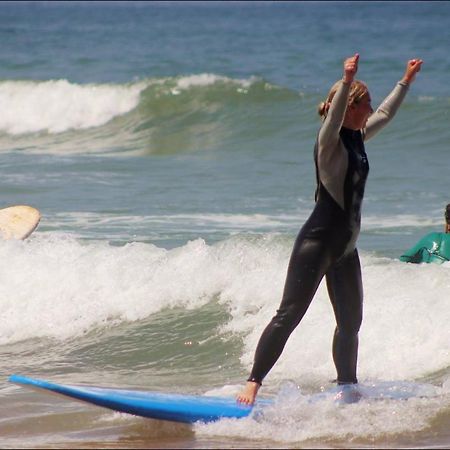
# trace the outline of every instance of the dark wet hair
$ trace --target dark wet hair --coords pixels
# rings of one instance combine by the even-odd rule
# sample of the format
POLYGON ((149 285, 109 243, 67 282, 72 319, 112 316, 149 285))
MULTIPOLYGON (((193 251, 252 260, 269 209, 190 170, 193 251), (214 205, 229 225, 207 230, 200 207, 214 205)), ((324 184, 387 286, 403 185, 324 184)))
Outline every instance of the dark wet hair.
POLYGON ((448 224, 450 224, 450 204, 447 204, 445 212, 445 217, 447 225, 448 224))

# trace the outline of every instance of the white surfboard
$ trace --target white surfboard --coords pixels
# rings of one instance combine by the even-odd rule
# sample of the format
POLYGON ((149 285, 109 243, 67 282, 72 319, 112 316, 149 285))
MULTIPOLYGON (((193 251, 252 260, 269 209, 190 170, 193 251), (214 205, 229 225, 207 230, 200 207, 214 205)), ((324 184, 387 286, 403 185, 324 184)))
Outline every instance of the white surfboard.
POLYGON ((36 228, 38 226, 41 216, 40 212, 35 208, 25 205, 18 205, 0 209, 0 238, 5 240, 14 239, 22 240, 29 236, 36 228))

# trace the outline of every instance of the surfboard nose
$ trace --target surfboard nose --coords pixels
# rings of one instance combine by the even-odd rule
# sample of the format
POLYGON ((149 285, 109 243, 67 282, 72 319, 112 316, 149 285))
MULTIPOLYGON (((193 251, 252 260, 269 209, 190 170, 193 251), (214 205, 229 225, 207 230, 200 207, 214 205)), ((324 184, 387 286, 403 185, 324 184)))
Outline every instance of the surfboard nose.
POLYGON ((19 205, 15 206, 11 206, 6 208, 0 209, 0 237, 5 240, 14 239, 22 240, 29 236, 37 227, 41 218, 41 213, 34 207, 26 205, 19 205))

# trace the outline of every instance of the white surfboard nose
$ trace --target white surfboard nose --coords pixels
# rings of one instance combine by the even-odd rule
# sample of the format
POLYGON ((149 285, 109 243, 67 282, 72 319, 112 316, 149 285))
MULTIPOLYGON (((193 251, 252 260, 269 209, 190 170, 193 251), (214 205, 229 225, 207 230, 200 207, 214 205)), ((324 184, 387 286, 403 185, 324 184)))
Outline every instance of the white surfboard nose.
POLYGON ((0 236, 3 240, 16 239, 21 240, 26 238, 35 230, 39 223, 41 218, 41 214, 36 208, 26 205, 18 205, 0 209, 0 236))

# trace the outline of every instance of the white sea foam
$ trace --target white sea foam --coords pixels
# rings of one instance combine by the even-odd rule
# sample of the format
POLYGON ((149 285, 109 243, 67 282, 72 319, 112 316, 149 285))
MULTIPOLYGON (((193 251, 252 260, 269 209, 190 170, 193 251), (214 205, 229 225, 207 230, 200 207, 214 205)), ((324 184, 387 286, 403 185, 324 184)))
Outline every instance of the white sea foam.
MULTIPOLYGON (((304 208, 291 214, 227 214, 213 213, 191 214, 173 214, 113 216, 115 215, 87 212, 78 212, 60 213, 53 215, 47 215, 46 225, 52 233, 64 229, 76 230, 77 237, 93 237, 99 232, 103 238, 128 240, 140 238, 148 239, 150 235, 156 239, 167 234, 168 231, 179 233, 193 232, 200 236, 206 233, 217 231, 226 231, 230 233, 247 232, 271 232, 275 233, 288 232, 293 235, 297 232, 309 215, 310 210, 304 208), (134 229, 131 236, 129 229, 134 229)), ((412 233, 405 231, 405 227, 428 227, 432 229, 441 229, 442 221, 437 213, 434 218, 411 215, 382 216, 375 215, 364 217, 362 224, 362 232, 370 232, 383 233, 388 232, 399 233, 403 236, 412 233)))
POLYGON ((177 88, 182 89, 188 89, 192 87, 201 86, 209 86, 214 84, 218 82, 228 83, 232 83, 240 86, 244 88, 248 88, 248 87, 259 79, 255 77, 251 77, 247 79, 233 79, 226 77, 214 74, 206 73, 201 74, 193 75, 182 77, 177 80, 177 88))
POLYGON ((213 213, 197 214, 173 214, 147 215, 113 216, 109 214, 71 212, 56 214, 52 216, 47 216, 48 225, 57 230, 65 227, 69 227, 80 232, 100 229, 105 238, 105 227, 115 228, 120 231, 125 232, 129 238, 129 228, 136 230, 142 229, 162 232, 170 229, 181 232, 196 231, 200 234, 207 231, 216 230, 240 231, 272 229, 278 231, 292 228, 295 232, 298 228, 300 223, 306 216, 298 214, 293 215, 281 214, 274 215, 260 214, 217 214, 213 213))
MULTIPOLYGON (((261 283, 261 277, 277 275, 287 256, 284 246, 273 245, 271 236, 248 245, 238 238, 229 240, 217 245, 210 246, 200 239, 192 241, 181 247, 168 250, 149 244, 132 243, 118 248, 102 242, 80 243, 71 236, 42 234, 24 242, 8 241, 0 242, 0 258, 10 263, 0 272, 0 345, 29 338, 48 336, 63 339, 78 335, 92 328, 122 321, 131 321, 143 319, 167 307, 199 308, 218 294, 231 309, 238 310, 251 305, 240 305, 241 296, 231 297, 232 293, 247 283, 261 283)), ((261 293, 259 288, 255 297, 257 307, 261 293)))
POLYGON ((235 85, 239 88, 245 89, 258 80, 255 76, 247 79, 234 79, 210 73, 204 73, 177 78, 148 79, 126 84, 77 84, 64 79, 40 81, 10 80, 0 82, 0 102, 2 106, 2 113, 0 117, 0 131, 13 135, 40 132, 59 133, 71 130, 81 130, 104 125, 114 118, 132 111, 139 104, 141 92, 151 86, 158 86, 162 93, 176 94, 194 87, 207 87, 219 82, 235 85))
POLYGON ((396 215, 392 214, 384 216, 365 215, 362 219, 362 230, 369 230, 381 228, 399 228, 420 226, 421 227, 436 227, 443 228, 443 219, 440 211, 435 217, 431 217, 422 215, 404 214, 398 214, 396 215))
MULTIPOLYGON (((399 386, 403 399, 392 400, 389 396, 385 399, 372 399, 363 397, 362 401, 350 404, 337 404, 334 395, 320 394, 306 395, 293 388, 288 388, 274 405, 261 409, 256 408, 254 414, 244 419, 224 419, 215 423, 194 425, 198 436, 226 436, 230 438, 259 439, 293 444, 307 441, 311 445, 311 440, 316 440, 323 444, 328 440, 336 445, 337 441, 347 444, 353 442, 350 447, 357 446, 358 442, 371 441, 380 437, 394 439, 397 434, 406 431, 410 433, 426 430, 437 415, 446 411, 450 403, 450 399, 441 388, 429 386, 425 393, 421 387, 411 384, 399 386)), ((384 389, 387 394, 396 386, 394 382, 391 386, 384 389)))
MULTIPOLYGON (((412 265, 385 258, 377 258, 362 255, 365 302, 364 319, 360 335, 359 370, 360 378, 390 379, 415 378, 446 368, 450 365, 450 329, 448 325, 450 318, 447 295, 450 285, 450 262, 443 265, 412 265)), ((325 284, 323 281, 314 300, 302 322, 290 338, 280 359, 269 376, 273 380, 286 378, 301 379, 305 382, 313 382, 317 379, 331 379, 336 376, 331 356, 331 344, 335 323, 325 284)), ((256 345, 263 328, 268 322, 278 306, 283 274, 277 274, 277 288, 261 292, 257 298, 260 303, 252 312, 240 311, 229 325, 233 329, 248 330, 242 362, 250 368, 256 345)), ((241 290, 240 306, 248 304, 254 297, 245 298, 246 292, 241 290)))
POLYGON ((184 91, 197 87, 206 87, 211 86, 217 83, 232 85, 236 86, 236 91, 242 93, 246 93, 248 88, 259 79, 256 77, 251 77, 248 79, 234 79, 210 73, 204 73, 200 74, 196 74, 182 77, 176 81, 176 86, 171 89, 170 94, 177 95, 184 91))
MULTIPOLYGON (((41 234, 25 242, 0 241, 0 259, 7 262, 0 272, 0 345, 38 337, 71 338, 97 327, 110 326, 120 322, 144 319, 165 308, 176 307, 191 309, 199 308, 216 298, 229 310, 231 317, 220 332, 238 334, 243 337, 244 345, 241 360, 245 367, 250 367, 256 345, 262 331, 279 304, 292 243, 274 235, 244 237, 239 235, 213 245, 198 239, 168 251, 150 244, 134 243, 117 248, 104 242, 80 242, 72 237, 41 234)), ((378 258, 362 254, 362 261, 365 292, 365 316, 361 332, 359 367, 359 379, 411 379, 444 369, 450 365, 450 339, 448 299, 450 264, 410 265, 386 258, 378 258)), ((275 382, 288 378, 300 380, 305 383, 333 379, 335 372, 331 357, 331 343, 334 326, 333 314, 323 282, 305 318, 291 337, 282 356, 267 378, 275 382)))
POLYGON ((103 125, 115 117, 126 113, 138 106, 140 94, 148 83, 142 82, 126 85, 102 84, 92 84, 80 85, 63 80, 33 81, 6 81, 0 82, 0 102, 2 106, 2 113, 0 117, 0 131, 15 135, 18 134, 40 132, 58 133, 73 129, 77 130, 103 125))

